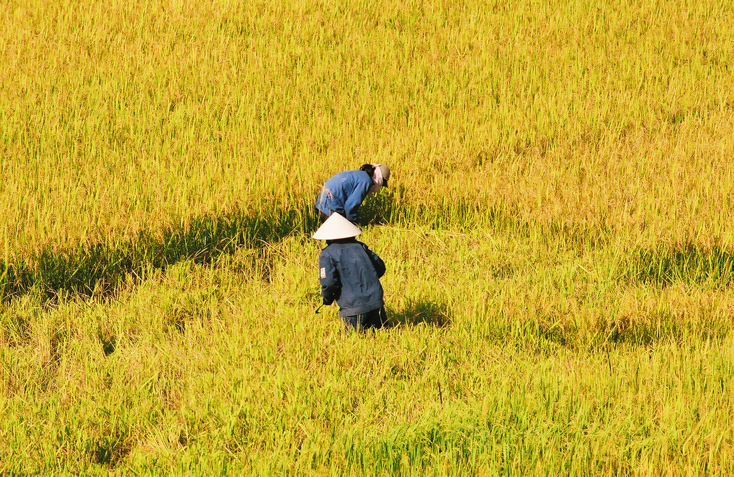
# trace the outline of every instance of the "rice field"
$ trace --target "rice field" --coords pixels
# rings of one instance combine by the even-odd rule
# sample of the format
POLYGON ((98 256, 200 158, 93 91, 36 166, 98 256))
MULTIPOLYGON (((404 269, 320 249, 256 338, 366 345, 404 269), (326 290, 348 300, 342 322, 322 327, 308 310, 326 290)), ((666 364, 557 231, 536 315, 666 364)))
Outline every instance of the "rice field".
POLYGON ((728 475, 734 472, 734 165, 734 6, 721 1, 480 1, 204 2, 32 1, 0 4, 0 456, 0 474, 111 475, 728 475), (367 162, 391 165, 391 186, 362 205, 362 240, 386 262, 383 282, 391 329, 343 336, 335 306, 313 313, 319 302, 314 196, 329 175, 367 162))

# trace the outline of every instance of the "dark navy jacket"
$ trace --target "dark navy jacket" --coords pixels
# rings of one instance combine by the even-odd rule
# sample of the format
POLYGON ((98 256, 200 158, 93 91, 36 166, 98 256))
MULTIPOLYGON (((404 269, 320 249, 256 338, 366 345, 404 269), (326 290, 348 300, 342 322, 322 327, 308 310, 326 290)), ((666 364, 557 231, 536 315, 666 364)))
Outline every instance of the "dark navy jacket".
POLYGON ((339 173, 331 177, 324 185, 316 200, 316 208, 328 216, 335 212, 345 217, 353 223, 357 222, 358 210, 360 205, 367 195, 371 186, 373 185, 373 181, 366 172, 357 170, 352 170, 339 173))
POLYGON ((338 240, 328 241, 329 245, 321 251, 319 259, 319 273, 323 303, 327 306, 336 301, 340 307, 339 316, 344 317, 357 315, 378 309, 384 305, 383 296, 383 289, 378 278, 383 276, 386 270, 384 262, 363 243, 352 238, 338 240))

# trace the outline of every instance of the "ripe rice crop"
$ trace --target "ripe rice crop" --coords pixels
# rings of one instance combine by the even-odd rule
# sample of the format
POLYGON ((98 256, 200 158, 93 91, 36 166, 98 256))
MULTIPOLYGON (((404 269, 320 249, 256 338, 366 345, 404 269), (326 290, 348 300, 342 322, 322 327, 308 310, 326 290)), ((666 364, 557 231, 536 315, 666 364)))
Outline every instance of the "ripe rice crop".
POLYGON ((158 473, 420 474, 726 474, 732 472, 731 398, 734 206, 734 6, 722 1, 447 1, 239 2, 35 0, 0 4, 0 413, 0 473, 158 473), (318 300, 313 203, 319 187, 331 174, 366 163, 389 163, 394 175, 388 188, 362 205, 364 239, 389 265, 384 283, 393 330, 341 340, 335 309, 313 316, 318 300))

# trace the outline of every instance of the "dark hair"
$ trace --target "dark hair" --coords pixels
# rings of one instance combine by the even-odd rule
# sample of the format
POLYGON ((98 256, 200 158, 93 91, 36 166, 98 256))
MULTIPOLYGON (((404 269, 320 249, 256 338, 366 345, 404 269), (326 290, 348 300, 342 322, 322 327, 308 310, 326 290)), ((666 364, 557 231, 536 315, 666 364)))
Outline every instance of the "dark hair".
POLYGON ((374 174, 375 168, 372 164, 364 164, 358 169, 367 173, 370 177, 370 178, 374 178, 374 174))

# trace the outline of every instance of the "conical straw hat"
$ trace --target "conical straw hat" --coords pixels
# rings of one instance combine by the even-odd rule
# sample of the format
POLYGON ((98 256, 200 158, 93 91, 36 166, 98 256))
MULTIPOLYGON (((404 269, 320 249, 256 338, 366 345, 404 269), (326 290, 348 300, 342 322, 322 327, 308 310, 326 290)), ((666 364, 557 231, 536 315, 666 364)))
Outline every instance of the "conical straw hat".
POLYGON ((324 240, 333 240, 354 237, 362 233, 357 227, 344 217, 337 213, 333 213, 321 226, 313 235, 313 239, 324 240))

